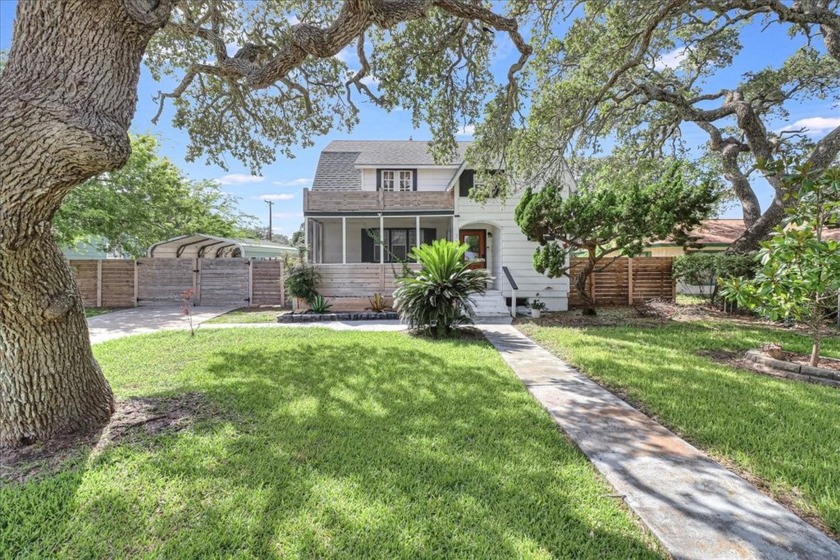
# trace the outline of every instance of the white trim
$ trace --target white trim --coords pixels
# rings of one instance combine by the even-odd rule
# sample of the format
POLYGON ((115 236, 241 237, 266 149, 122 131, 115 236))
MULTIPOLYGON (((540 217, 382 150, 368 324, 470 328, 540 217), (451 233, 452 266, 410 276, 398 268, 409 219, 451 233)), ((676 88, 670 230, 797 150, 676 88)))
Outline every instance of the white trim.
POLYGON ((342 217, 342 263, 345 264, 347 263, 347 230, 346 217, 342 217))

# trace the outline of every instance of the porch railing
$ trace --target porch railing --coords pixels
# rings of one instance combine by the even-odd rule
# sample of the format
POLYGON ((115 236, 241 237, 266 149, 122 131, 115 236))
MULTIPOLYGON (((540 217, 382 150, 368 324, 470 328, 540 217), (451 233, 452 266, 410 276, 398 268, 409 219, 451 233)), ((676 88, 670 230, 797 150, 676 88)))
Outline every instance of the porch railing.
MULTIPOLYGON (((403 272, 402 264, 354 264, 318 264, 314 265, 320 276, 320 281, 318 285, 318 293, 326 297, 351 297, 368 298, 378 293, 390 298, 396 288, 395 279, 403 272)), ((420 265, 414 264, 408 264, 412 270, 418 270, 420 265)))
POLYGON ((454 209, 454 192, 438 191, 388 192, 378 191, 324 191, 304 189, 304 212, 328 212, 345 213, 386 210, 391 211, 428 211, 433 210, 450 211, 454 209))
POLYGON ((518 289, 518 286, 510 271, 507 266, 503 266, 502 270, 507 281, 511 289, 511 300, 510 313, 513 318, 517 317, 516 316, 516 293, 518 289))

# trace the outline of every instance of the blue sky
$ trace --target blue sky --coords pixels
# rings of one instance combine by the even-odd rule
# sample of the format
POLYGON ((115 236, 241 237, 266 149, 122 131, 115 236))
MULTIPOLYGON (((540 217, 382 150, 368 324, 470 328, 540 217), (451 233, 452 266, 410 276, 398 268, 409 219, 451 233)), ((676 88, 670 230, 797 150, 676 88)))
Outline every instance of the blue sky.
MULTIPOLYGON (((302 220, 302 188, 310 186, 320 150, 332 140, 349 138, 362 139, 428 140, 431 136, 426 126, 414 130, 408 111, 396 111, 389 113, 370 104, 361 103, 360 123, 352 133, 332 133, 317 139, 313 147, 296 150, 296 159, 278 158, 276 162, 263 168, 262 177, 255 177, 243 166, 231 158, 228 171, 199 161, 190 163, 185 160, 187 134, 169 124, 174 110, 169 106, 156 126, 150 122, 157 108, 152 99, 159 89, 168 89, 155 81, 144 67, 141 78, 137 111, 131 127, 133 132, 157 134, 161 139, 165 154, 194 179, 212 179, 221 181, 223 190, 238 197, 241 210, 255 216, 267 226, 269 208, 260 197, 271 197, 274 201, 274 232, 289 234, 297 229, 302 220)), ((801 40, 791 41, 782 27, 774 26, 762 33, 757 25, 744 30, 743 40, 745 47, 732 66, 709 80, 708 90, 715 90, 735 84, 743 72, 776 65, 801 44, 801 40)), ((775 129, 799 121, 811 126, 813 138, 818 138, 840 122, 840 112, 831 100, 814 100, 790 107, 790 121, 772 124, 775 129)), ((9 50, 15 6, 15 0, 0 0, 0 50, 9 50)), ((493 69, 501 77, 506 71, 515 52, 505 36, 497 33, 499 43, 493 69)), ((706 135, 692 124, 683 127, 683 137, 693 146, 706 142, 706 135)), ((765 207, 772 196, 767 189, 759 187, 759 198, 765 207)), ((726 217, 738 217, 741 210, 737 207, 726 212, 726 217)), ((674 52, 669 60, 679 59, 679 52, 674 52)), ((458 139, 469 140, 469 134, 462 134, 458 139)), ((347 58, 352 61, 355 55, 348 51, 347 58)))

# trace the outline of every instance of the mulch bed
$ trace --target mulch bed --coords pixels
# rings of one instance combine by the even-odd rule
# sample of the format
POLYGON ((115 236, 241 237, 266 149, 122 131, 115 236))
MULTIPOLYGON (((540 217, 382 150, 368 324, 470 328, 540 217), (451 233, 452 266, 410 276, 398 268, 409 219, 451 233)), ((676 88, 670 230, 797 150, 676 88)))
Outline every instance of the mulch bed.
POLYGON ((24 482, 34 477, 57 472, 69 461, 101 453, 106 447, 146 436, 152 436, 167 432, 177 432, 191 425, 198 417, 211 417, 214 409, 201 393, 190 393, 173 398, 151 398, 139 397, 117 401, 115 411, 107 425, 93 432, 55 437, 48 441, 14 449, 3 449, 0 453, 0 483, 13 482, 24 482))
MULTIPOLYGON (((840 389, 840 382, 828 379, 826 379, 779 370, 766 365, 749 360, 745 357, 744 353, 724 351, 699 351, 697 354, 708 358, 715 362, 732 367, 774 377, 794 380, 825 385, 840 389)), ((785 353, 797 356, 802 356, 792 353, 785 353)), ((807 357, 804 362, 807 364, 807 357)), ((824 367, 821 363, 820 367, 824 367)))

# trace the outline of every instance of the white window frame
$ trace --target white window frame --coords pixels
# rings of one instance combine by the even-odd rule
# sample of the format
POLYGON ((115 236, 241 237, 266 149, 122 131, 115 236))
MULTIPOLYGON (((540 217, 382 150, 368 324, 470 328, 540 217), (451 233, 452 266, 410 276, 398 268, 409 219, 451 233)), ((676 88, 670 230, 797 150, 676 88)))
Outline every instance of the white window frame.
POLYGON ((414 190, 414 170, 392 170, 380 170, 380 190, 390 192, 409 192, 414 190))
POLYGON ((399 182, 398 183, 400 192, 408 192, 413 190, 413 171, 409 170, 399 170, 398 173, 399 182))
POLYGON ((381 190, 391 192, 395 190, 394 188, 396 184, 396 172, 393 170, 381 170, 381 190))

